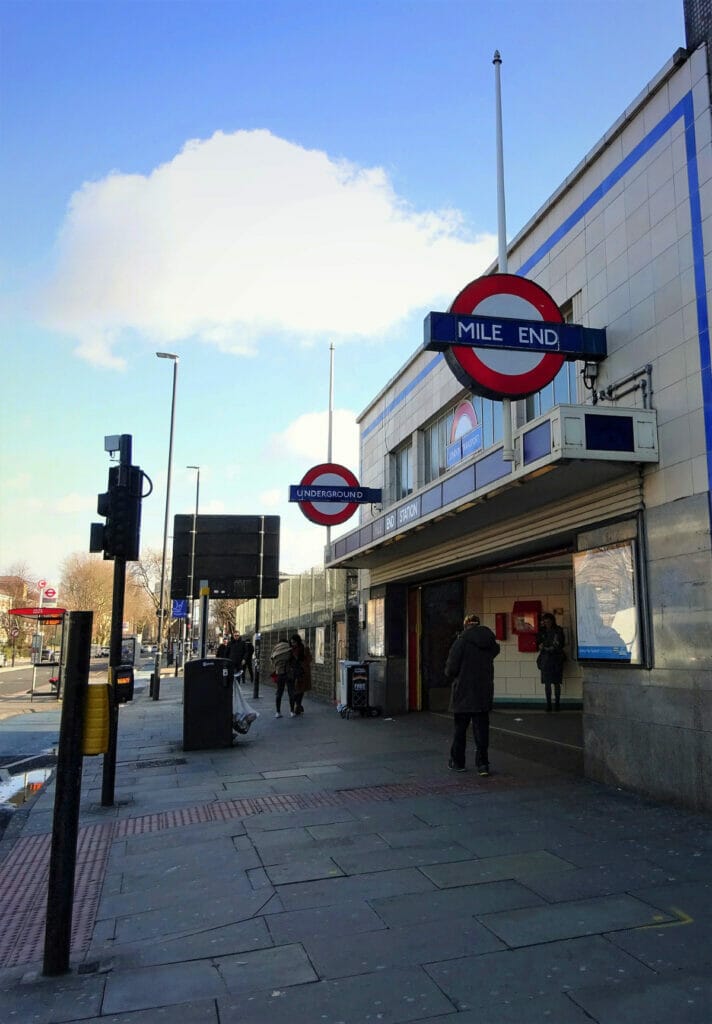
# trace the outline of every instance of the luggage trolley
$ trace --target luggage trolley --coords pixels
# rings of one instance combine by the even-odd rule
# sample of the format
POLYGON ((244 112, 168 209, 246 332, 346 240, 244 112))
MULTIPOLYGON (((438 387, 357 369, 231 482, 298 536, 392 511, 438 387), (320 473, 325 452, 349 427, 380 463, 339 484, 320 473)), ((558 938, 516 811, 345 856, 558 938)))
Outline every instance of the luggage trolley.
POLYGON ((362 717, 378 717, 381 713, 380 707, 370 705, 369 694, 369 662, 347 662, 342 665, 345 675, 345 681, 342 677, 342 702, 339 707, 339 712, 342 718, 349 718, 352 713, 357 713, 362 717), (345 683, 345 693, 343 693, 345 683))

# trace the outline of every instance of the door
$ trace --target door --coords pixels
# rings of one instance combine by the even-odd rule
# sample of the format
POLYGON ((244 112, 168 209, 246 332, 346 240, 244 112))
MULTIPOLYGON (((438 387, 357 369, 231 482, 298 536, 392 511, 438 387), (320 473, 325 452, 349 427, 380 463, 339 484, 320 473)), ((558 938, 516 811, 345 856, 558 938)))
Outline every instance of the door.
POLYGON ((450 647, 463 627, 464 607, 464 587, 462 579, 423 586, 421 593, 421 614, 422 628, 421 651, 421 705, 423 710, 440 711, 448 709, 450 688, 444 677, 444 666, 450 647))
POLYGON ((413 588, 408 591, 408 646, 407 650, 408 660, 407 674, 408 678, 408 711, 420 710, 421 706, 420 671, 420 588, 413 588))
POLYGON ((337 620, 334 624, 335 654, 334 663, 333 692, 333 699, 336 700, 340 690, 340 662, 346 659, 346 622, 343 620, 337 620))

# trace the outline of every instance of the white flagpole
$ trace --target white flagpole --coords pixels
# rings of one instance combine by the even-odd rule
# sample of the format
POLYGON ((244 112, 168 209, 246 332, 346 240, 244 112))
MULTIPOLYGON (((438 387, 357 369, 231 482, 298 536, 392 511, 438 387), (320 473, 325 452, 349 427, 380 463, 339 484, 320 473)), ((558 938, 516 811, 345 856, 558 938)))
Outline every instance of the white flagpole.
MULTIPOLYGON (((333 407, 334 385, 334 347, 333 342, 330 345, 330 366, 329 389, 328 420, 327 462, 331 464, 332 460, 333 424, 333 407)), ((326 543, 330 558, 331 526, 326 526, 326 543)))
MULTIPOLYGON (((507 254, 503 146, 501 89, 500 72, 502 61, 500 53, 496 49, 493 59, 495 70, 496 119, 497 182, 498 230, 498 273, 507 273, 507 254)), ((502 399, 503 421, 503 461, 514 462, 512 418, 512 402, 508 399, 502 399)))

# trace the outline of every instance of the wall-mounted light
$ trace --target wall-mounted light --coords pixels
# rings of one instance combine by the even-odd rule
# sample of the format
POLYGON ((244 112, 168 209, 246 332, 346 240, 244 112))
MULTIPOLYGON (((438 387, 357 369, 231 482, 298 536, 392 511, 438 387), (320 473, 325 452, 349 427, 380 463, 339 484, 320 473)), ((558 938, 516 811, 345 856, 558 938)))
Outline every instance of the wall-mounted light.
POLYGON ((598 364, 595 362, 586 361, 581 372, 584 386, 588 391, 593 391, 598 378, 598 364))

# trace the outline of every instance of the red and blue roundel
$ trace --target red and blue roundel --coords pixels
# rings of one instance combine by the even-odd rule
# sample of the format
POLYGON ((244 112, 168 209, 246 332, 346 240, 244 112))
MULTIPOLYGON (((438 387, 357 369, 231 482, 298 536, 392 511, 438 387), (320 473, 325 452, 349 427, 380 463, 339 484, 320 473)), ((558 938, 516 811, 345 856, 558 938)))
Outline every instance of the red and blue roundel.
MULTIPOLYGON (((476 394, 496 400, 524 398, 539 391, 553 380, 565 362, 565 355, 558 353, 546 353, 493 348, 479 349, 462 346, 452 346, 445 351, 445 358, 451 370, 460 383, 476 394)), ((525 278, 509 274, 493 274, 476 279, 465 286, 452 303, 449 312, 529 321, 540 320, 555 323, 564 322, 559 309, 551 296, 537 284, 525 278)))
MULTIPOLYGON (((338 525, 349 519, 357 511, 358 502, 334 502, 301 500, 300 505, 301 511, 311 522, 326 526, 338 525)), ((322 487, 346 487, 359 488, 359 482, 353 472, 343 465, 334 463, 323 463, 309 469, 301 480, 301 487, 315 486, 322 487)))

